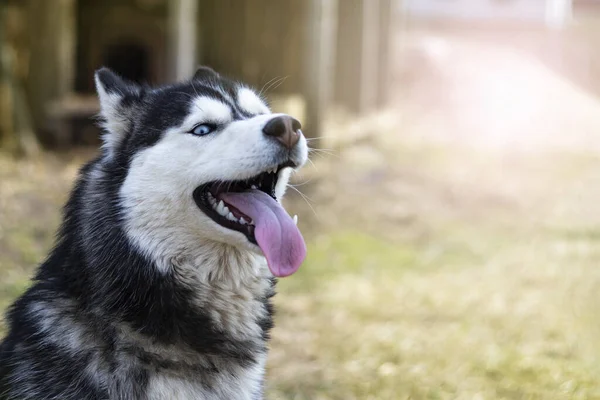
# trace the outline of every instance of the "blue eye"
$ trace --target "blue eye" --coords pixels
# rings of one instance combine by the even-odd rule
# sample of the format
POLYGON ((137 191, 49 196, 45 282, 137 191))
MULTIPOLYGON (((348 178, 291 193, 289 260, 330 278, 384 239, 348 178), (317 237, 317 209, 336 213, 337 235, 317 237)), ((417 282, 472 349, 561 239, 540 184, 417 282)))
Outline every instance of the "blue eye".
POLYGON ((190 133, 191 133, 198 136, 203 136, 211 133, 216 130, 216 125, 207 123, 206 123, 195 126, 193 129, 190 133))

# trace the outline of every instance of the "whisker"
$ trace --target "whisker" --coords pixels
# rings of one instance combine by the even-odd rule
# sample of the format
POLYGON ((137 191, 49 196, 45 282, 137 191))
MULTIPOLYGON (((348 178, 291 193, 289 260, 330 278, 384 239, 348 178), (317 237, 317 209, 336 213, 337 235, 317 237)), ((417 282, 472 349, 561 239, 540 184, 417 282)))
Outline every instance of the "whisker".
POLYGON ((267 89, 267 91, 272 90, 274 90, 282 84, 289 76, 285 76, 267 89))
POLYGON ((309 149, 309 153, 319 156, 324 157, 328 156, 338 158, 341 156, 339 154, 333 151, 329 151, 322 149, 309 149))
POLYGON ((265 83, 261 89, 258 94, 258 95, 260 98, 266 86, 270 84, 272 82, 280 78, 276 76, 277 77, 275 77, 271 79, 267 82, 265 83))
POLYGON ((334 135, 322 135, 324 136, 310 137, 305 137, 305 140, 309 143, 317 141, 324 139, 334 139, 337 137, 334 135))
POLYGON ((338 151, 334 149, 322 148, 309 148, 308 151, 311 152, 320 152, 324 153, 333 154, 337 153, 338 151))
POLYGON ((193 82, 193 81, 194 80, 190 81, 192 87, 195 93, 199 98, 200 96, 193 82))
POLYGON ((308 180, 307 181, 295 184, 288 184, 288 186, 298 187, 299 186, 303 186, 311 182, 312 182, 313 179, 312 178, 308 180))
POLYGON ((296 191, 304 200, 310 208, 317 219, 319 219, 318 215, 311 204, 310 204, 309 200, 312 201, 312 200, 305 195, 299 190, 295 187, 288 184, 287 186, 296 191))
POLYGON ((265 88, 263 93, 266 95, 266 93, 274 87, 278 87, 282 82, 288 78, 288 76, 284 76, 286 77, 280 77, 273 81, 265 88))
POLYGON ((310 162, 314 169, 318 172, 318 169, 314 163, 310 158, 307 158, 307 161, 310 162))

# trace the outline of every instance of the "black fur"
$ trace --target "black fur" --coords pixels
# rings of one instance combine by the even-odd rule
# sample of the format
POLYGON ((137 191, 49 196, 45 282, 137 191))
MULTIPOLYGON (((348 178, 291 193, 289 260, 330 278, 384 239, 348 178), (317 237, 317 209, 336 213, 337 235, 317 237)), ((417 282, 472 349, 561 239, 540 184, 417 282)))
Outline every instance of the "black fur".
MULTIPOLYGON (((102 155, 84 166, 64 210, 64 218, 54 249, 35 275, 32 286, 11 306, 7 314, 8 334, 0 346, 0 398, 13 400, 32 399, 143 399, 150 374, 160 370, 178 371, 182 369, 196 376, 208 387, 212 384, 210 377, 225 365, 253 365, 258 355, 264 354, 272 323, 271 289, 261 300, 268 311, 268 318, 256 321, 262 330, 262 341, 241 341, 218 329, 207 313, 192 304, 192 292, 199 289, 188 287, 178 278, 176 268, 167 274, 160 273, 150 260, 136 250, 129 242, 124 232, 118 201, 118 192, 125 178, 133 154, 157 142, 165 130, 180 123, 187 113, 193 95, 211 96, 228 103, 232 101, 200 82, 178 84, 157 90, 135 86, 124 82, 109 71, 101 70, 98 75, 108 91, 122 94, 121 108, 133 110, 128 133, 109 161, 102 155), (195 364, 181 363, 166 359, 139 346, 120 343, 115 339, 121 326, 126 326, 151 343, 164 347, 177 346, 192 350, 203 362, 195 364), (57 343, 49 337, 49 329, 54 336, 62 332, 67 337, 72 326, 83 332, 85 343, 81 346, 57 343), (35 306, 53 315, 47 319, 55 326, 40 328, 40 314, 31 312, 35 306), (101 168, 105 179, 96 181, 90 171, 101 168), (129 367, 122 362, 124 358, 137 360, 129 367)), ((233 84, 215 75, 208 74, 226 88, 233 84)), ((244 118, 244 114, 238 110, 236 118, 244 118)))

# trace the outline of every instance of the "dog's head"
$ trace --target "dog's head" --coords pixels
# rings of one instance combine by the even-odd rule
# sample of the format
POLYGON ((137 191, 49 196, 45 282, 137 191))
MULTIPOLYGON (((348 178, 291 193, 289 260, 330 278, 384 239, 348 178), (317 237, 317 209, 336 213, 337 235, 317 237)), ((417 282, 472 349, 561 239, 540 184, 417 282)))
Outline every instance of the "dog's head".
POLYGON ((177 258, 200 258, 206 245, 223 244, 264 254, 274 275, 285 276, 295 272, 305 257, 305 245, 295 223, 280 205, 291 171, 302 166, 307 160, 307 143, 300 129, 300 122, 286 114, 272 114, 267 106, 255 92, 246 86, 227 80, 209 68, 200 68, 190 81, 157 88, 146 88, 126 82, 108 69, 98 70, 95 77, 105 131, 102 161, 103 169, 117 168, 127 171, 119 191, 119 200, 126 234, 135 246, 165 269, 177 258))

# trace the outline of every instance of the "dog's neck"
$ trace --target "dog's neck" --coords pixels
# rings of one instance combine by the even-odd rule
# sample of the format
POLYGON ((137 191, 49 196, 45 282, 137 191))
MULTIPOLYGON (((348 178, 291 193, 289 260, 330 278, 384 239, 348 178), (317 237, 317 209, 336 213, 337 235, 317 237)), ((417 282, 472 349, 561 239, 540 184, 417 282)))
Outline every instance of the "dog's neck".
POLYGON ((263 257, 246 250, 241 250, 231 246, 216 243, 209 244, 210 248, 200 252, 201 256, 195 257, 191 263, 188 257, 174 258, 171 267, 181 283, 193 289, 195 306, 204 311, 208 311, 213 322, 217 328, 240 340, 263 337, 263 330, 259 322, 271 317, 265 306, 265 300, 273 295, 273 279, 263 257))
POLYGON ((175 237, 163 224, 159 216, 153 215, 136 219, 128 226, 123 220, 123 213, 119 206, 119 193, 120 183, 107 181, 102 170, 93 162, 82 174, 82 178, 66 208, 64 232, 81 232, 74 237, 64 235, 64 247, 78 249, 72 254, 86 261, 82 267, 76 267, 68 274, 88 277, 75 295, 86 296, 89 303, 116 319, 122 321, 139 333, 162 343, 181 343, 199 351, 216 352, 225 345, 234 349, 229 353, 244 357, 248 352, 266 349, 265 341, 272 324, 270 299, 274 293, 274 280, 268 269, 264 257, 245 249, 188 235, 175 237))

